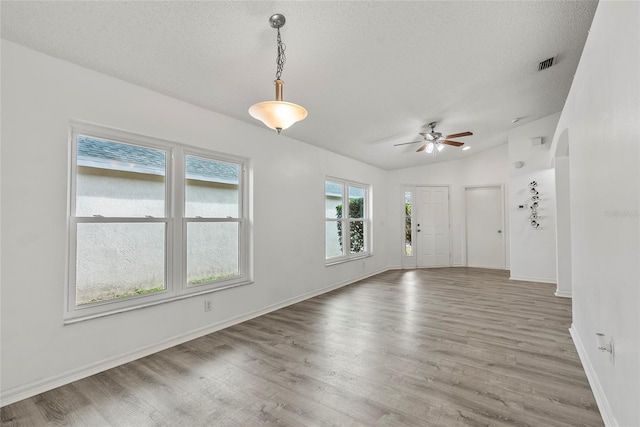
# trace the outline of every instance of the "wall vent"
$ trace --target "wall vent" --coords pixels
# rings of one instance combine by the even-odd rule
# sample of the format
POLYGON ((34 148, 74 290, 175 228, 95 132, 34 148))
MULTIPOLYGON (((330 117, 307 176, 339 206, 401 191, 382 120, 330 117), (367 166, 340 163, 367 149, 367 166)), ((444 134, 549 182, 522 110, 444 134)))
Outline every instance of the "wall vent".
POLYGON ((552 57, 540 62, 538 66, 538 71, 541 71, 551 67, 554 63, 555 58, 553 57, 552 57))

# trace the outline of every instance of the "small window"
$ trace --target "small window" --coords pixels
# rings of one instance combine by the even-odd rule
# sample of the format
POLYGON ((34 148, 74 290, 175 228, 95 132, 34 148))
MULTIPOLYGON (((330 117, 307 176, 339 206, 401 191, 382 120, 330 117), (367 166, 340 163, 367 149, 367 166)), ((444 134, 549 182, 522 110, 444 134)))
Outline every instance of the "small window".
POLYGON ((369 218, 369 186, 335 179, 327 179, 325 183, 325 257, 328 263, 338 262, 370 255, 369 218))
POLYGON ((72 127, 72 159, 67 320, 99 316, 249 282, 247 217, 248 207, 244 160, 199 150, 192 151, 182 145, 86 124, 73 122, 72 127))
POLYGON ((412 221, 412 191, 404 191, 404 208, 405 226, 404 230, 405 250, 405 256, 413 256, 412 221))

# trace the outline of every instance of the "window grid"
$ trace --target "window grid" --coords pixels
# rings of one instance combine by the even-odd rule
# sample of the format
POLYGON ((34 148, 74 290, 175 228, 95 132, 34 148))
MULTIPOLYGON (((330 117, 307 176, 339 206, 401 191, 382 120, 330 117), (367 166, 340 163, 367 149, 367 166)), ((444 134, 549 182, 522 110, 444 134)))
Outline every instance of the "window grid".
POLYGON ((371 255, 370 241, 369 186, 367 185, 328 177, 325 181, 325 258, 328 265, 347 261, 371 255), (344 206, 348 207, 345 212, 344 206))
POLYGON ((246 160, 204 150, 188 148, 179 144, 76 121, 71 123, 71 146, 70 197, 67 296, 65 319, 67 323, 119 312, 250 283, 249 238, 247 229, 248 189, 244 178, 246 171, 246 160), (208 245, 217 240, 218 255, 208 257, 208 250, 199 250, 206 255, 204 262, 220 262, 221 253, 231 252, 235 258, 234 275, 211 275, 190 285, 187 280, 187 264, 190 258, 187 246, 189 224, 214 224, 235 224, 230 242, 236 246, 229 251, 219 248, 221 239, 201 239, 200 244, 208 245), (153 197, 130 198, 123 204, 118 195, 102 195, 104 200, 109 200, 107 211, 115 205, 134 206, 157 202, 159 185, 164 185, 163 216, 158 215, 157 207, 152 216, 129 211, 125 217, 116 209, 104 214, 88 214, 86 209, 76 215, 79 199, 87 199, 90 206, 101 208, 106 204, 87 188, 105 188, 98 186, 83 188, 84 182, 78 183, 81 169, 103 179, 118 175, 119 182, 132 183, 130 193, 153 188, 142 181, 154 182, 153 197), (132 231, 120 236, 143 235, 142 227, 154 224, 164 224, 164 236, 131 237, 129 244, 105 244, 106 250, 116 256, 130 249, 132 260, 147 260, 138 252, 156 249, 157 262, 157 246, 162 244, 162 273, 136 273, 144 262, 130 262, 125 266, 110 270, 104 266, 108 262, 107 257, 90 254, 100 239, 92 235, 86 242, 77 240, 85 235, 79 232, 79 226, 89 230, 93 224, 98 225, 96 235, 109 236, 107 231, 123 227, 132 231), (121 293, 112 290, 109 297, 79 301, 78 266, 80 262, 96 276, 96 272, 110 271, 118 286, 137 274, 147 274, 156 278, 147 288, 121 293), (187 217, 185 187, 190 179, 204 187, 212 187, 197 201, 202 205, 218 206, 207 199, 212 194, 226 192, 235 196, 235 215, 195 215, 187 217), (221 183, 213 174, 207 182, 206 170, 184 166, 190 156, 212 166, 235 171, 236 176, 221 183), (86 152, 91 151, 81 146, 84 137, 103 143, 98 151, 93 147, 93 156, 87 161, 86 152), (82 261, 78 253, 79 247, 89 252, 88 261, 82 261), (130 157, 113 158, 113 151, 129 152, 130 157), (165 163, 163 168, 159 153, 164 153, 165 163), (145 246, 147 240, 154 241, 153 245, 145 246), (132 180, 132 171, 138 173, 132 180), (159 287, 152 283, 163 283, 159 287), (102 224, 106 230, 99 230, 102 224))

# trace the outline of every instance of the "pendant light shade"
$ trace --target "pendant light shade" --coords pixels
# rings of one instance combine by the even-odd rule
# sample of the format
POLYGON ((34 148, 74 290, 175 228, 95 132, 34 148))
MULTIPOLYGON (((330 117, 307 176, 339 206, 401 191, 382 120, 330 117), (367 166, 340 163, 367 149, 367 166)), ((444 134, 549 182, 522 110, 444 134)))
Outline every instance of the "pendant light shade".
POLYGON ((250 115, 256 119, 260 120, 268 127, 275 130, 279 135, 283 129, 287 129, 295 123, 306 118, 308 113, 306 109, 299 105, 283 101, 283 87, 284 83, 280 78, 286 58, 284 53, 285 47, 281 40, 280 29, 285 23, 285 17, 280 14, 274 14, 269 20, 272 27, 277 29, 277 67, 275 84, 276 90, 276 97, 275 101, 267 101, 256 103, 249 108, 250 115))
POLYGON ((276 100, 260 102, 255 104, 249 108, 250 115, 256 119, 260 120, 268 127, 275 130, 279 134, 283 130, 288 128, 295 123, 306 118, 308 113, 306 109, 296 104, 282 101, 282 89, 284 83, 280 80, 275 80, 276 90, 276 100))

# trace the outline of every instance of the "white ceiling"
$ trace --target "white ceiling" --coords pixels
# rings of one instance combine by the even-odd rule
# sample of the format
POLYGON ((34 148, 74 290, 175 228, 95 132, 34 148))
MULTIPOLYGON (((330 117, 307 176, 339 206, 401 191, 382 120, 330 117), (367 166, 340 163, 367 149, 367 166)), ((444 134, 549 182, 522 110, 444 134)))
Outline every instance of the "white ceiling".
POLYGON ((287 57, 282 78, 285 82, 284 99, 304 106, 309 112, 308 118, 283 132, 289 136, 388 170, 460 158, 507 142, 508 129, 562 110, 598 2, 592 1, 336 1, 176 1, 154 2, 131 1, 45 2, 1 1, 2 37, 33 49, 236 118, 260 127, 264 125, 250 117, 246 109, 256 102, 273 99, 277 32, 269 26, 268 19, 273 13, 283 13, 288 21, 281 31, 287 57), (437 131, 448 134, 471 130, 475 135, 458 139, 472 148, 466 151, 448 146, 436 159, 415 151, 419 144, 396 147, 392 144, 420 140, 418 135, 430 121, 438 121, 437 131), (538 73, 537 63, 555 55, 558 64, 538 73), (511 124, 515 117, 522 118, 518 124, 511 124))

